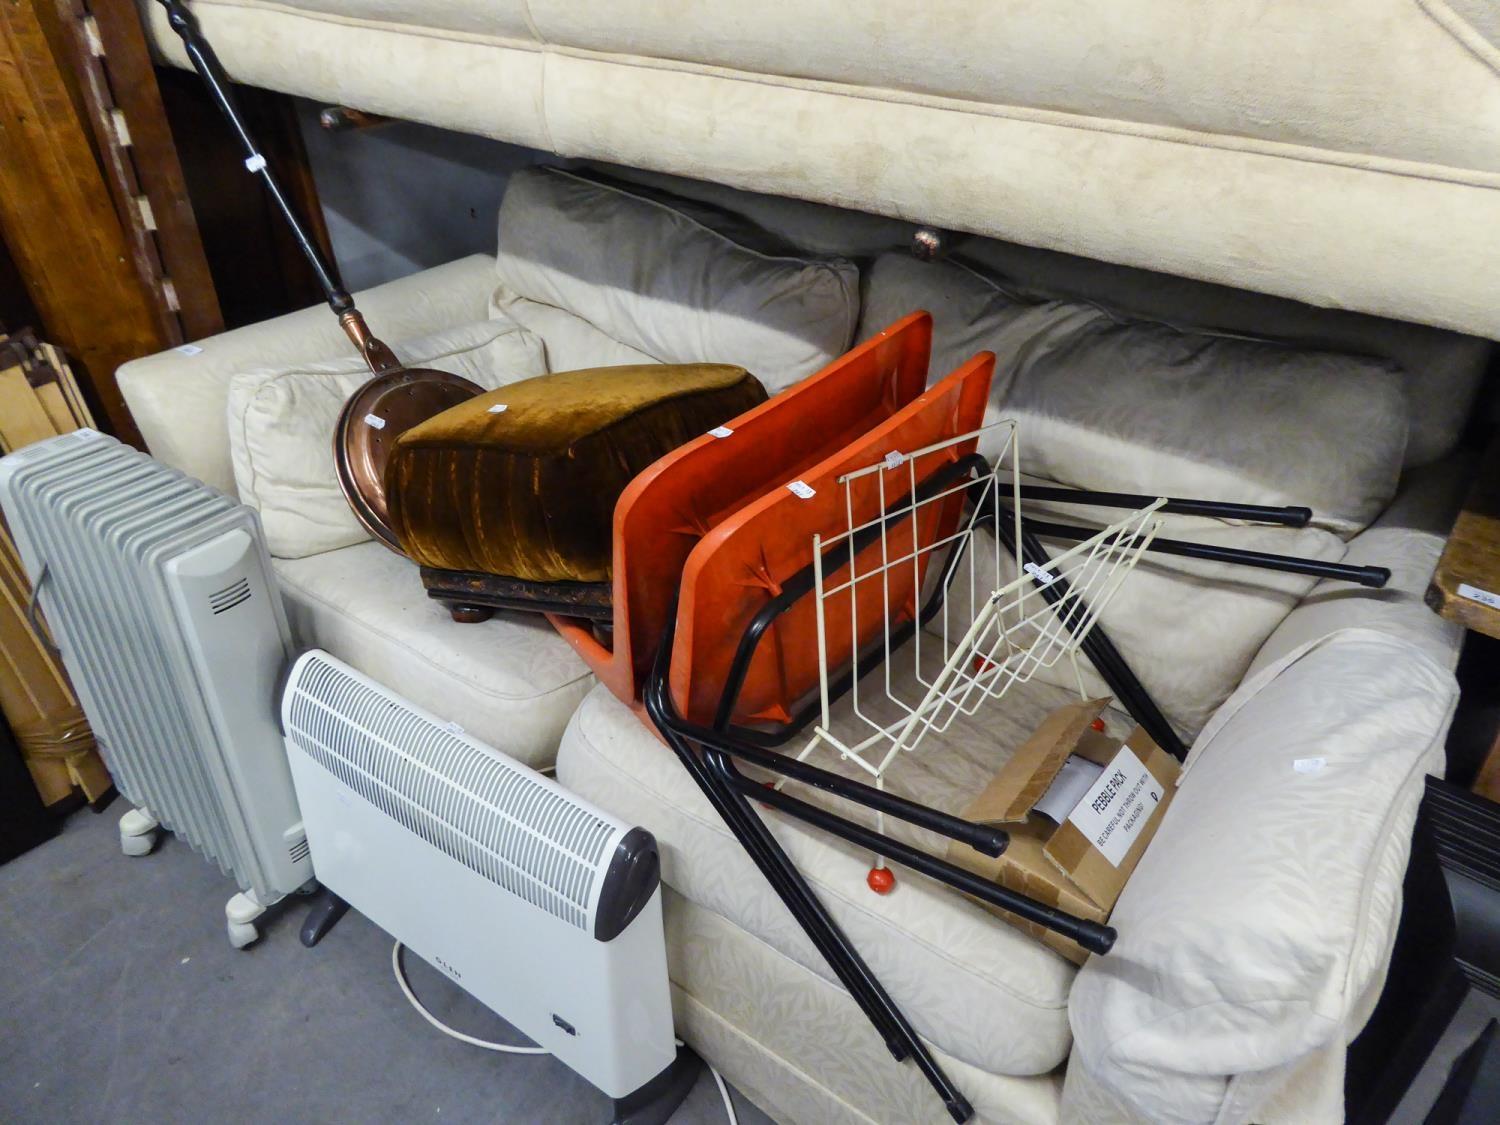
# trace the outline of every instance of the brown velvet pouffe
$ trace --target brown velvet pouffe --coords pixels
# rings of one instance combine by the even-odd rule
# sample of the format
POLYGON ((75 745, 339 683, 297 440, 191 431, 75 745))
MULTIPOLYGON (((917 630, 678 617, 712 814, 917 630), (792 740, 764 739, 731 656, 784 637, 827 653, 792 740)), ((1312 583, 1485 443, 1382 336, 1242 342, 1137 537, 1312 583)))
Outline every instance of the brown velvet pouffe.
POLYGON ((463 402, 404 432, 392 450, 384 478, 391 526, 404 552, 421 566, 429 594, 448 602, 459 620, 483 620, 490 608, 524 608, 608 619, 612 554, 612 521, 615 502, 632 479, 661 456, 765 400, 764 387, 741 367, 717 364, 623 366, 556 373, 521 381, 463 402))

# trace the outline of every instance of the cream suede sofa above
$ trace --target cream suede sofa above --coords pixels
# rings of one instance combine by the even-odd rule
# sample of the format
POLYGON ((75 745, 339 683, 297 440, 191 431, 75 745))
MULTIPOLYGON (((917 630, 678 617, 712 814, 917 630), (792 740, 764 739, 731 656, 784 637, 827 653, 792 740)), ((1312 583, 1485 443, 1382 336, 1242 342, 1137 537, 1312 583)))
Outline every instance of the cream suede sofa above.
MULTIPOLYGON (((195 0, 192 6, 232 77, 242 82, 553 151, 849 207, 1304 300, 1500 337, 1500 302, 1493 264, 1500 256, 1500 29, 1488 0, 1281 0, 1242 5, 1182 0, 1059 0, 1038 4, 937 0, 919 6, 871 0, 853 9, 843 0, 711 0, 686 6, 634 0, 195 0)), ((178 66, 186 61, 157 4, 139 0, 157 50, 178 66)))
MULTIPOLYGON (((1047 332, 1077 332, 1067 348, 1036 348, 1008 359, 997 410, 1029 411, 1049 428, 1049 467, 1060 474, 1117 473, 1119 450, 1049 419, 1048 388, 1065 385, 1051 359, 1128 330, 1131 317, 1180 324, 1210 342, 1192 353, 1238 356, 1246 335, 1362 355, 1349 377, 1373 380, 1398 425, 1355 474, 1331 458, 1257 485, 1327 495, 1313 539, 1338 558, 1392 567, 1393 582, 1379 593, 1315 581, 1253 595, 1277 609, 1231 669, 1235 681, 1202 717, 1183 711, 1194 751, 1160 833, 1114 912, 1120 944, 1080 970, 956 894, 905 872, 885 899, 864 888, 869 856, 771 816, 778 836, 985 1122, 1333 1122, 1341 1119, 1344 1047, 1365 1022, 1383 985, 1400 906, 1401 881, 1425 773, 1441 771, 1443 740, 1456 699, 1457 630, 1426 611, 1419 600, 1470 467, 1458 444, 1489 349, 1484 340, 976 239, 961 244, 965 265, 909 266, 910 223, 616 168, 648 199, 664 190, 719 210, 789 249, 775 262, 834 259, 817 281, 828 312, 792 335, 800 348, 819 330, 824 351, 879 330, 897 306, 928 306, 938 327, 935 370, 1045 319, 1047 332)), ((527 763, 556 766, 563 784, 656 834, 662 848, 670 968, 679 1033, 779 1122, 899 1125, 948 1119, 915 1067, 896 1063, 673 757, 538 618, 509 614, 462 626, 425 596, 413 566, 371 541, 276 561, 295 633, 527 763)), ((542 340, 551 370, 673 357, 755 363, 754 356, 690 355, 692 347, 733 347, 683 311, 714 266, 707 258, 666 302, 676 253, 632 271, 666 245, 597 235, 639 292, 541 268, 566 234, 560 219, 519 210, 544 180, 528 175, 503 207, 499 258, 472 256, 357 295, 372 328, 392 342, 506 316, 542 340)), ((197 342, 196 354, 163 353, 121 367, 118 382, 155 455, 222 489, 236 489, 226 417, 230 383, 250 367, 341 359, 348 351, 334 318, 320 307, 197 342)), ((1008 697, 1001 712, 902 767, 894 786, 954 808, 995 769, 994 747, 1013 746, 1069 689, 1039 680, 1008 697)), ((1218 656, 1212 634, 1182 627, 1168 637, 1160 667, 1218 656)), ((1350 366, 1317 351, 1319 367, 1286 368, 1306 381, 1350 366)), ((676 226, 693 238, 715 220, 700 215, 676 226)), ((1177 329, 1158 324, 1146 334, 1171 346, 1177 329)))

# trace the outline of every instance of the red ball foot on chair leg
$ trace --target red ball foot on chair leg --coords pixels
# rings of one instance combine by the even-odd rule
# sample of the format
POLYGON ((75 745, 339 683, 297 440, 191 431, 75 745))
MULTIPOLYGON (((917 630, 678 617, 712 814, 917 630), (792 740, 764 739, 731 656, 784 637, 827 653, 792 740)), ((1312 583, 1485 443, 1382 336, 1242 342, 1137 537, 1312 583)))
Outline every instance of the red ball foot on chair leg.
POLYGON ((871 890, 878 894, 884 895, 889 893, 894 887, 896 881, 893 874, 889 869, 882 867, 872 867, 867 876, 867 883, 871 890))
POLYGON ((457 603, 448 603, 448 608, 453 621, 461 623, 477 623, 485 621, 492 617, 494 610, 488 607, 457 603))

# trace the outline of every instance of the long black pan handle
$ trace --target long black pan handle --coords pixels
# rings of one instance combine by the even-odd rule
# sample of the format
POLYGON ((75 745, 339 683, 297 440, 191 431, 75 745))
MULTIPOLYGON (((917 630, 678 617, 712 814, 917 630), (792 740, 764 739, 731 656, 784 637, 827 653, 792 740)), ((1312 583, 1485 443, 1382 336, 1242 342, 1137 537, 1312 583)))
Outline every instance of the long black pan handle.
MULTIPOLYGON (((1310 508, 1298 506, 1273 506, 1169 497, 1159 510, 1166 513, 1202 516, 1221 519, 1233 519, 1304 528, 1312 518, 1310 508)), ((1022 499, 1060 502, 1105 507, 1142 508, 1156 501, 1155 496, 1021 484, 1019 490, 1022 499)))
POLYGON ((169 24, 182 40, 189 58, 239 140, 244 153, 247 170, 260 176, 293 233, 300 248, 310 264, 331 308, 341 316, 354 309, 354 302, 311 239, 273 172, 244 123, 236 106, 228 78, 210 45, 203 36, 194 16, 179 0, 157 0, 166 11, 169 24))

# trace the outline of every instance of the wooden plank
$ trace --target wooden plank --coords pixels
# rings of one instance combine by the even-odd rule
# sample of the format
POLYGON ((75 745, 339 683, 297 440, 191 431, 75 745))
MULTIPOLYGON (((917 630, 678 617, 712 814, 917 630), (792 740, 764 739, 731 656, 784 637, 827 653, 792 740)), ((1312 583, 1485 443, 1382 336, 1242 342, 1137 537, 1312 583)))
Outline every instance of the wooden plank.
POLYGON ((54 758, 25 757, 24 761, 44 806, 51 806, 72 795, 74 782, 72 774, 65 760, 54 758))
POLYGON ((39 346, 49 364, 58 376, 58 380, 72 416, 79 427, 98 428, 91 409, 83 396, 71 367, 58 348, 48 343, 43 343, 39 346))
POLYGON ((172 300, 168 300, 166 274, 152 229, 148 227, 139 197, 143 195, 136 178, 134 165, 130 152, 130 130, 122 112, 117 122, 113 97, 100 59, 90 50, 82 22, 84 13, 75 14, 66 0, 61 0, 57 13, 64 37, 61 57, 68 61, 65 69, 81 80, 83 95, 82 115, 92 128, 95 147, 136 274, 150 296, 152 311, 164 340, 171 346, 183 342, 182 327, 172 300))
POLYGON ((0 371, 0 440, 8 452, 56 435, 57 431, 33 391, 22 368, 17 366, 0 371))
POLYGON ((1471 491, 1458 515, 1426 594, 1427 604, 1445 618, 1492 637, 1500 638, 1500 437, 1496 438, 1485 456, 1471 491))
POLYGON ((59 384, 54 381, 34 388, 36 398, 51 423, 54 430, 59 434, 69 433, 78 428, 79 423, 74 419, 59 384))
POLYGON ((148 297, 132 267, 128 247, 84 127, 75 112, 63 74, 42 27, 35 0, 8 0, 0 5, 0 230, 50 337, 81 362, 116 437, 141 447, 143 443, 114 380, 115 369, 127 360, 160 350, 166 344, 148 297))
POLYGON ((217 296, 137 9, 132 0, 58 0, 63 21, 72 32, 72 58, 75 71, 81 76, 95 138, 102 154, 117 214, 135 246, 136 266, 144 281, 163 293, 160 312, 169 324, 171 344, 215 334, 224 328, 217 296), (131 144, 122 146, 114 117, 117 111, 126 126, 131 144), (154 226, 148 228, 139 202, 146 199, 154 226), (169 281, 177 308, 173 311, 164 291, 169 281), (90 21, 95 38, 102 54, 91 44, 90 21))
POLYGON ((66 758, 67 768, 72 780, 83 792, 86 799, 91 803, 98 800, 102 796, 113 786, 113 781, 97 749, 90 748, 73 753, 66 758))

